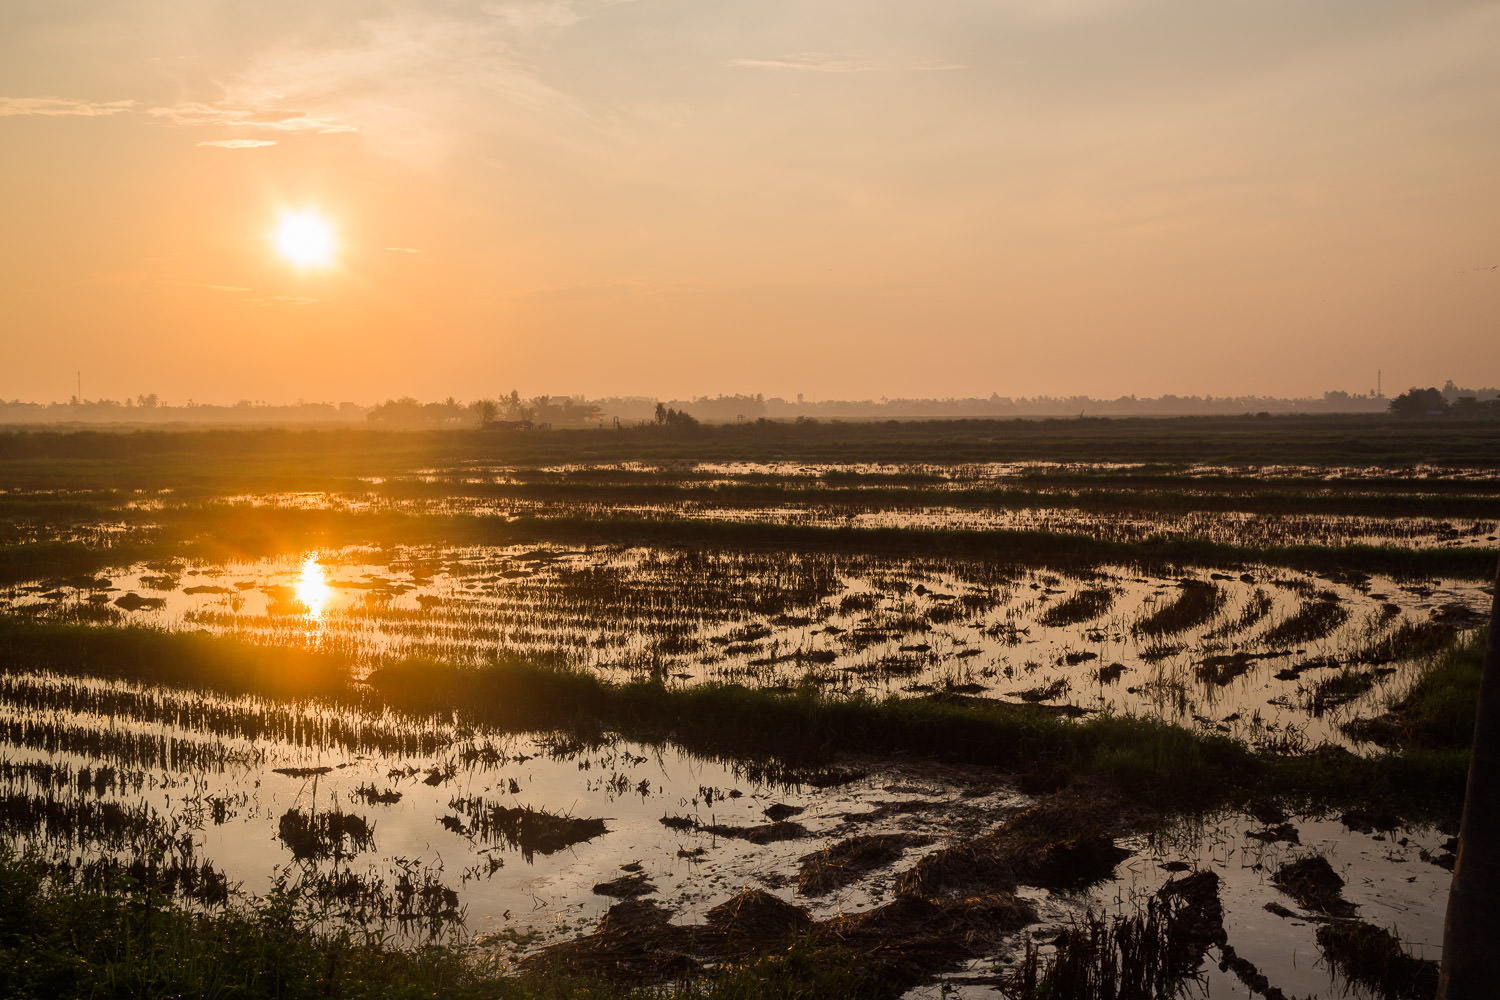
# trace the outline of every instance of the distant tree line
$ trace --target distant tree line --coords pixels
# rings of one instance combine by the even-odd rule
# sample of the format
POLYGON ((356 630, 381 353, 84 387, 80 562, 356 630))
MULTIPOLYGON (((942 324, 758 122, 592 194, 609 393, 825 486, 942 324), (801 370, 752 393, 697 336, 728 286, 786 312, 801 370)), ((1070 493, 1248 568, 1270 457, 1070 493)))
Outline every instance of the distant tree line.
POLYGON ((1392 399, 1389 404, 1390 412, 1403 418, 1448 417, 1460 419, 1500 419, 1500 394, 1493 390, 1458 390, 1450 380, 1442 391, 1435 387, 1421 388, 1414 387, 1392 399))
POLYGON ((515 389, 508 394, 495 398, 483 398, 464 404, 451 397, 441 402, 423 403, 409 396, 387 401, 372 408, 367 418, 372 426, 409 429, 416 428, 506 427, 521 428, 560 426, 588 426, 600 421, 600 406, 582 399, 544 395, 523 399, 515 389))
POLYGON ((35 403, 18 400, 0 401, 0 423, 17 424, 43 423, 138 424, 202 423, 225 424, 328 423, 357 421, 365 417, 368 408, 349 402, 298 402, 294 404, 280 404, 243 400, 231 405, 197 403, 191 399, 181 404, 169 405, 154 392, 122 400, 70 398, 67 402, 35 403))
POLYGON ((815 401, 743 394, 663 400, 648 396, 580 397, 540 395, 523 399, 517 390, 464 403, 453 397, 430 403, 407 395, 367 407, 350 402, 279 405, 243 400, 230 406, 194 403, 170 405, 152 393, 121 400, 71 398, 68 402, 38 403, 0 400, 0 423, 243 424, 365 422, 372 427, 392 429, 474 428, 515 429, 616 425, 684 429, 703 423, 812 420, 985 419, 1028 417, 1099 417, 1305 413, 1388 413, 1407 418, 1446 416, 1461 419, 1485 419, 1500 416, 1500 388, 1460 388, 1451 379, 1441 388, 1413 388, 1392 399, 1376 393, 1324 392, 1320 397, 1284 398, 1261 396, 1180 396, 1096 398, 1084 396, 896 398, 815 401))
POLYGON ((681 430, 689 430, 700 426, 700 422, 689 413, 668 407, 664 403, 657 402, 654 413, 654 422, 656 426, 681 430))

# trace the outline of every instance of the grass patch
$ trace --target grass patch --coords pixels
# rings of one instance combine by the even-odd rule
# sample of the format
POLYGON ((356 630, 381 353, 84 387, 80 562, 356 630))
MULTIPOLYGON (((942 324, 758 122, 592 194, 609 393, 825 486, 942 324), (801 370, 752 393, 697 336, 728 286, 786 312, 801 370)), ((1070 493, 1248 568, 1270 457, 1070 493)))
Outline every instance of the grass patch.
POLYGON ((1114 599, 1114 592, 1101 588, 1085 588, 1079 590, 1062 601, 1044 610, 1036 619, 1040 625, 1055 627, 1076 624, 1099 617, 1108 611, 1114 599))
POLYGON ((1412 751, 1466 751, 1472 743, 1477 702, 1489 630, 1487 626, 1461 642, 1453 643, 1430 657, 1429 664, 1412 687, 1383 714, 1372 719, 1358 719, 1345 725, 1350 735, 1389 746, 1405 747, 1412 751))
POLYGON ((1135 623, 1131 630, 1133 634, 1153 637, 1178 634, 1212 619, 1226 600, 1224 591, 1215 584, 1195 580, 1185 579, 1180 582, 1178 597, 1135 623))

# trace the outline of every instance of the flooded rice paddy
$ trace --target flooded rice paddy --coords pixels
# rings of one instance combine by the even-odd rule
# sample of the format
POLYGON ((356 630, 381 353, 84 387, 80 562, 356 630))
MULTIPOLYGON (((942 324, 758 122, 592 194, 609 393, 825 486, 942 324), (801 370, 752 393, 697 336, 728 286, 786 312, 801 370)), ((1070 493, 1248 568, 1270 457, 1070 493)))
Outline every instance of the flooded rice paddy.
MULTIPOLYGON (((212 560, 166 551, 83 575, 26 578, 0 588, 0 614, 28 620, 232 635, 270 646, 341 653, 364 672, 412 658, 478 666, 511 655, 621 681, 650 677, 672 687, 719 683, 854 696, 991 700, 1036 705, 1065 716, 1144 715, 1289 754, 1331 745, 1367 751, 1347 722, 1376 714, 1413 683, 1430 651, 1481 626, 1490 598, 1476 581, 1247 564, 1057 568, 981 558, 622 544, 400 544, 374 537, 354 544, 288 547, 265 557, 212 560)), ((124 871, 207 908, 291 887, 319 903, 328 922, 390 928, 414 941, 466 931, 510 962, 592 929, 618 900, 650 898, 690 925, 754 886, 826 920, 890 903, 903 872, 1037 801, 982 769, 852 757, 819 771, 696 756, 668 744, 488 731, 456 715, 417 718, 334 705, 227 696, 64 673, 12 670, 0 676, 0 836, 38 848, 63 872, 124 871)), ((119 495, 59 517, 53 493, 39 515, 7 524, 6 543, 153 541, 172 520, 207 510, 259 509, 430 517, 632 519, 898 529, 1056 532, 1121 543, 1172 537, 1234 544, 1496 549, 1495 480, 1447 469, 1285 467, 1252 472, 1267 483, 1407 483, 1390 495, 1423 497, 1424 483, 1457 484, 1473 507, 1469 516, 1242 510, 1103 511, 1048 478, 1146 475, 1147 466, 1007 463, 963 467, 700 463, 677 469, 629 464, 521 470, 480 466, 368 478, 358 490, 185 497, 173 491, 119 495), (711 488, 809 483, 948 491, 950 504, 792 491, 785 498, 504 496, 509 485, 662 481, 711 488), (961 494, 1030 478, 1057 501, 966 502, 961 494)), ((1281 873, 1309 858, 1326 859, 1342 883, 1341 906, 1399 934, 1417 957, 1437 957, 1453 832, 1360 816, 1223 814, 1120 841, 1121 859, 1092 887, 1022 886, 1038 940, 1093 913, 1129 914, 1180 870, 1215 872, 1229 944, 1288 994, 1332 995, 1347 988, 1318 956, 1327 900, 1302 899, 1281 873)), ((1019 934, 944 981, 943 995, 993 996, 995 967, 1019 960, 1019 934)), ((1177 470, 1187 496, 1199 481, 1248 478, 1246 469, 1201 466, 1177 470)), ((1209 965, 1203 987, 1211 996, 1251 996, 1242 979, 1209 965)))
POLYGON ((958 560, 546 546, 542 547, 352 548, 229 565, 135 564, 90 580, 29 582, 0 591, 0 612, 46 619, 204 630, 275 644, 342 652, 369 666, 415 657, 479 665, 507 653, 593 672, 615 682, 647 675, 677 686, 712 681, 783 690, 806 685, 848 694, 982 697, 1051 706, 1072 713, 1129 713, 1286 745, 1350 742, 1339 725, 1412 681, 1407 646, 1461 634, 1482 622, 1487 596, 1471 582, 1315 574, 1263 567, 1162 576, 1103 566, 1079 575, 958 560))

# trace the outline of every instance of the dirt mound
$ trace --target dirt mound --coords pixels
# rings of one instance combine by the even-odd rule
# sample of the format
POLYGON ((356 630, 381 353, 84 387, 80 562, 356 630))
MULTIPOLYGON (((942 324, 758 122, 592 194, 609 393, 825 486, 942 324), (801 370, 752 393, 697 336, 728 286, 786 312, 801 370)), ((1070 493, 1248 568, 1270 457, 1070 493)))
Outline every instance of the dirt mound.
POLYGON ((145 609, 156 610, 165 606, 165 599, 154 597, 143 597, 133 592, 129 592, 116 599, 114 603, 123 610, 130 611, 145 609))
POLYGON ((1107 878, 1129 852, 1116 846, 1105 825, 1115 819, 1116 807, 1110 797, 1070 790, 1056 795, 1013 816, 998 830, 926 856, 899 878, 895 889, 903 895, 968 895, 997 890, 1008 891, 1018 883, 1053 889, 1077 889, 1107 878))
POLYGON ((612 906, 593 934, 544 949, 522 962, 527 971, 603 976, 629 983, 664 981, 701 972, 704 962, 783 954, 790 939, 801 939, 819 962, 867 966, 875 979, 897 993, 962 960, 990 953, 1010 934, 1036 918, 1032 906, 1006 892, 939 901, 906 896, 870 911, 814 922, 805 910, 758 889, 748 889, 709 911, 705 924, 683 927, 669 923, 669 912, 652 902, 635 899, 612 906))
POLYGON ((902 987, 913 986, 937 971, 964 959, 992 952, 1005 937, 1036 918, 1031 906, 1008 892, 939 901, 907 896, 869 911, 835 917, 814 926, 812 940, 836 961, 858 962, 866 966, 883 982, 902 987))
POLYGON ((490 804, 477 797, 451 800, 449 805, 469 818, 467 833, 485 842, 504 841, 512 847, 519 849, 529 864, 536 854, 549 855, 604 834, 608 831, 602 819, 566 816, 528 807, 510 807, 490 804))
POLYGON ((746 889, 727 901, 709 910, 704 927, 698 930, 697 936, 700 947, 718 945, 726 951, 759 951, 780 944, 793 935, 805 932, 814 924, 806 909, 787 902, 761 889, 746 889))
POLYGON ((897 861, 906 849, 931 843, 930 837, 905 832, 852 837, 819 851, 802 856, 797 879, 798 895, 817 896, 844 887, 868 873, 897 861))
POLYGON ((1320 855, 1315 855, 1282 865, 1272 877, 1273 884, 1294 898, 1305 910, 1330 917, 1349 917, 1355 912, 1356 907, 1341 896, 1344 881, 1332 868, 1328 861, 1320 855))
POLYGON ((631 900, 612 905, 591 935, 556 944, 526 959, 522 964, 527 970, 604 976, 625 981, 659 980, 691 975, 701 971, 701 964, 688 954, 693 942, 690 929, 671 925, 668 910, 651 901, 631 900))
POLYGON ((872 809, 862 812, 845 812, 842 818, 849 823, 861 823, 878 821, 895 816, 924 812, 938 807, 940 803, 928 800, 914 799, 876 803, 872 809))

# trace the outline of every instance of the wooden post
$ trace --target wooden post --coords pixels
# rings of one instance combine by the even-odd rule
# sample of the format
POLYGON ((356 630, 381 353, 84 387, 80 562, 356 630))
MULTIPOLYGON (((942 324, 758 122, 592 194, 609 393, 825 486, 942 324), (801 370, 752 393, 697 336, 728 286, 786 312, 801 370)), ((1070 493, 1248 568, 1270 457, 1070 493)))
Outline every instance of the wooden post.
POLYGON ((1438 990, 1438 1000, 1465 1000, 1495 997, 1500 989, 1500 958, 1496 949, 1500 942, 1500 568, 1497 575, 1481 683, 1457 856, 1446 914, 1442 962, 1438 990))

